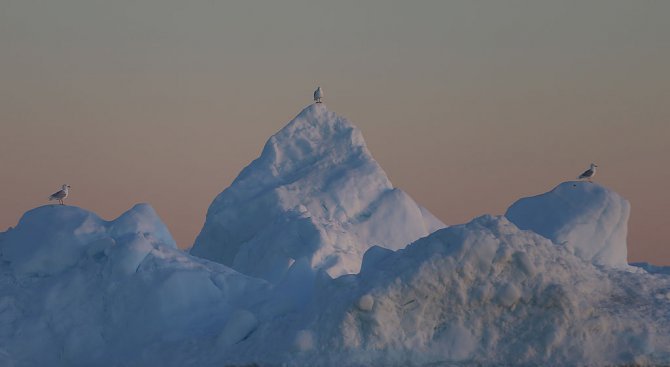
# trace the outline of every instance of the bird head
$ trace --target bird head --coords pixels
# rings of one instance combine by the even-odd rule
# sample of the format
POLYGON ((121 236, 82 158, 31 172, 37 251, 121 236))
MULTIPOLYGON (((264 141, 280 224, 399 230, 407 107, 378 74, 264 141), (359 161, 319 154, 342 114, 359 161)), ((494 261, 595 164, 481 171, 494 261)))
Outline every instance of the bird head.
POLYGON ((66 184, 63 184, 62 187, 63 190, 71 188, 71 186, 66 184))
POLYGON ((591 163, 590 167, 591 165, 591 169, 592 168, 598 167, 597 164, 593 163, 591 163))

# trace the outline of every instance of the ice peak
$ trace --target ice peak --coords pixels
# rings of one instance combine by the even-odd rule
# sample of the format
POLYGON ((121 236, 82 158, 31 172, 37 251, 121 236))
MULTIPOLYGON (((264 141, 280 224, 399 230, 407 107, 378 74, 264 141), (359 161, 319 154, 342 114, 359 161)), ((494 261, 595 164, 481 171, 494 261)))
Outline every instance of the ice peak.
POLYGON ((314 126, 321 124, 329 124, 341 117, 338 116, 333 112, 328 109, 325 103, 312 103, 303 109, 277 133, 275 135, 279 135, 283 132, 291 132, 300 129, 304 124, 314 126))
POLYGON ((334 164, 338 164, 352 156, 361 155, 369 156, 361 132, 347 120, 330 111, 322 104, 315 103, 305 108, 283 128, 269 139, 266 144, 260 159, 272 165, 273 176, 283 176, 292 174, 295 169, 318 162, 334 164))
POLYGON ((151 235, 158 241, 172 248, 178 248, 168 229, 162 221, 152 206, 146 203, 140 203, 135 205, 112 222, 111 223, 111 235, 120 237, 129 234, 136 234, 151 235))
POLYGON ((369 167, 370 171, 364 174, 373 174, 384 187, 391 188, 392 186, 385 173, 370 155, 360 131, 346 119, 328 110, 324 104, 313 103, 305 108, 280 130, 268 139, 259 157, 246 167, 242 171, 228 190, 240 197, 252 197, 263 191, 298 181, 303 181, 308 177, 318 181, 327 180, 329 176, 342 172, 347 167, 369 167))
POLYGON ((303 110, 295 117, 304 117, 308 115, 334 114, 334 112, 328 110, 326 103, 312 103, 303 108, 303 110))
POLYGON ((292 263, 306 257, 313 268, 324 269, 334 276, 358 271, 363 252, 372 245, 398 248, 444 225, 400 190, 394 189, 386 174, 366 148, 362 133, 346 119, 328 110, 324 103, 315 103, 306 107, 284 127, 268 140, 260 156, 242 171, 231 186, 218 195, 208 210, 206 222, 192 249, 193 254, 229 265, 244 273, 273 281, 279 279, 292 263), (257 260, 253 254, 263 253, 263 260, 257 260))

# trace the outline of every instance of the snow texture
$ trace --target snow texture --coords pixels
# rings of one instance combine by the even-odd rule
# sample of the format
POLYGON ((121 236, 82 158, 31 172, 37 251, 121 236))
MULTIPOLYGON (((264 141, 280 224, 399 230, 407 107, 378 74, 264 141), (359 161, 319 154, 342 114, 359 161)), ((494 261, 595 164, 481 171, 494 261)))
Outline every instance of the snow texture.
POLYGON ((230 187, 217 196, 209 208, 205 224, 192 249, 191 254, 227 265, 245 274, 265 279, 275 283, 281 279, 293 262, 305 257, 313 269, 327 271, 332 277, 358 272, 363 253, 374 244, 395 250, 444 226, 438 219, 417 204, 402 190, 394 188, 385 173, 366 148, 361 132, 347 120, 327 110, 325 104, 312 104, 305 109, 267 142, 260 157, 244 169, 230 187))
POLYGON ((245 275, 225 265, 193 256, 177 249, 169 232, 151 207, 141 203, 111 222, 78 207, 54 205, 27 211, 16 227, 0 233, 0 366, 463 366, 544 365, 559 366, 670 365, 670 278, 666 268, 647 264, 625 267, 625 236, 629 204, 615 193, 594 183, 563 183, 550 193, 517 201, 504 216, 481 216, 466 224, 444 228, 413 241, 442 225, 399 190, 393 188, 363 145, 359 131, 321 106, 308 108, 270 141, 261 157, 244 170, 237 180, 213 202, 197 249, 255 276, 245 275))
POLYGON ((521 230, 504 217, 483 216, 469 223, 440 230, 397 252, 376 247, 367 251, 360 274, 317 280, 316 291, 308 306, 299 311, 286 313, 283 319, 269 321, 254 337, 240 343, 238 353, 228 362, 243 365, 248 363, 300 365, 355 366, 380 365, 390 366, 419 365, 602 365, 670 363, 670 278, 595 266, 536 233, 521 230))
POLYGON ((120 240, 125 243, 132 243, 135 259, 127 258, 122 266, 134 265, 145 256, 152 244, 158 243, 176 250, 176 245, 169 232, 150 205, 138 204, 113 222, 105 222, 95 214, 72 206, 44 206, 25 213, 16 227, 6 233, 2 253, 5 260, 10 261, 15 272, 19 274, 46 275, 56 274, 76 265, 83 253, 92 255, 109 247, 110 243, 120 240))
POLYGON ((139 204, 113 221, 106 222, 93 213, 73 206, 50 205, 37 208, 25 213, 16 227, 0 235, 0 366, 24 366, 163 365, 168 362, 184 366, 183 360, 164 360, 165 349, 178 354, 191 347, 192 340, 222 333, 222 344, 236 343, 252 321, 239 319, 246 305, 258 302, 257 295, 268 294, 266 282, 246 277, 223 266, 191 257, 176 248, 174 240, 153 209, 148 204, 139 204))
POLYGON ((670 275, 670 266, 658 266, 644 262, 639 262, 641 263, 632 263, 629 265, 636 267, 638 267, 648 272, 648 273, 657 274, 665 274, 670 275))
POLYGON ((621 267, 627 267, 627 224, 631 204, 616 193, 596 183, 584 182, 564 182, 548 193, 518 200, 507 211, 505 215, 508 219, 522 229, 529 229, 573 251, 578 257, 598 265, 621 267))

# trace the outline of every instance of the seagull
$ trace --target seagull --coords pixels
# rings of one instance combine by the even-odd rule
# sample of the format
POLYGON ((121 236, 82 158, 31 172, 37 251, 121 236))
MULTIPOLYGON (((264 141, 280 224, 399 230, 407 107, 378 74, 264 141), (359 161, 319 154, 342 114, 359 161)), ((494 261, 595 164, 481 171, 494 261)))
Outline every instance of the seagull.
POLYGON ((592 182, 591 179, 595 176, 596 172, 596 167, 599 167, 594 163, 590 163, 590 168, 585 171, 580 175, 576 178, 580 180, 585 179, 586 179, 590 182, 592 182))
POLYGON ((65 205, 64 204, 63 200, 68 197, 68 191, 71 185, 63 184, 61 190, 58 191, 54 193, 49 197, 49 201, 54 200, 58 200, 61 205, 65 205))
POLYGON ((314 101, 317 103, 322 103, 321 100, 324 96, 324 94, 322 88, 319 86, 314 92, 314 101))

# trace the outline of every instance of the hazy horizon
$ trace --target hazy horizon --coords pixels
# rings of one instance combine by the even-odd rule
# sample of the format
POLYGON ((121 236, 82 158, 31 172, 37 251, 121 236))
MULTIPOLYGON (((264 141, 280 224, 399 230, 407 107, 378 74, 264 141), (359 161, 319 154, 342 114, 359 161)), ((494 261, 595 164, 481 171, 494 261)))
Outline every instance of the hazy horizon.
POLYGON ((347 118, 361 129, 371 152, 395 184, 449 225, 463 223, 483 213, 500 214, 518 198, 545 193, 563 181, 572 180, 593 161, 600 165, 595 181, 613 189, 631 202, 628 249, 629 260, 670 265, 670 244, 662 230, 670 227, 670 170, 668 166, 670 130, 670 38, 670 2, 597 1, 546 3, 519 1, 405 3, 384 1, 323 3, 306 2, 229 4, 210 2, 145 1, 141 2, 39 1, 1 1, 0 5, 0 125, 0 186, 0 231, 15 224, 26 210, 49 203, 45 199, 65 182, 73 186, 67 204, 90 209, 109 221, 139 202, 148 202, 156 209, 181 247, 189 247, 202 226, 209 204, 261 150, 266 140, 310 103, 315 86, 322 86, 329 109, 347 118))

